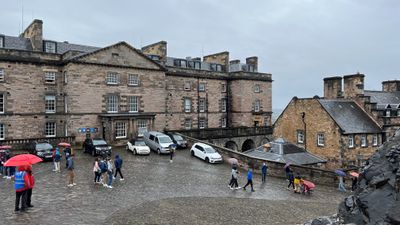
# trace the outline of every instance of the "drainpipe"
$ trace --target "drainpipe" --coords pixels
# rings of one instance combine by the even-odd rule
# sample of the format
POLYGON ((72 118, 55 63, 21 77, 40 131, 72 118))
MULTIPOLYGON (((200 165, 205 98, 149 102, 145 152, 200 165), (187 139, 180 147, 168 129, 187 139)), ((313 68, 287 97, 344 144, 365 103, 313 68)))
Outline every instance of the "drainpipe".
POLYGON ((303 125, 304 123, 304 147, 306 151, 307 149, 307 132, 306 128, 307 128, 305 120, 305 112, 302 112, 301 114, 303 125))

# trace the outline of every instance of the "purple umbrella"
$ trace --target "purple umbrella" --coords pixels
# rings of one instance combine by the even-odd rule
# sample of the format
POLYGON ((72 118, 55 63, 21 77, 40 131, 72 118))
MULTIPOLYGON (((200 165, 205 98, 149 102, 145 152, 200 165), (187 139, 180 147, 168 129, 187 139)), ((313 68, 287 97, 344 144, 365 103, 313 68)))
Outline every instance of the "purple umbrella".
POLYGON ((291 162, 287 162, 284 167, 284 169, 285 169, 291 165, 291 162))
POLYGON ((335 173, 340 176, 345 177, 346 175, 347 174, 343 171, 338 169, 334 171, 336 172, 335 173))

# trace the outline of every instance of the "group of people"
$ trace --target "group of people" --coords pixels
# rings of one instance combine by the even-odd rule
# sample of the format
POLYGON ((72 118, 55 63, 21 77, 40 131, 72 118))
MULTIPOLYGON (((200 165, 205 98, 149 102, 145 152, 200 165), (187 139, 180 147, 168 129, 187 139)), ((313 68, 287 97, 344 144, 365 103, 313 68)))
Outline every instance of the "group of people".
POLYGON ((15 174, 14 178, 14 187, 16 192, 15 211, 20 211, 22 212, 29 208, 34 206, 31 204, 31 200, 32 192, 34 186, 35 180, 32 171, 32 167, 29 165, 25 166, 20 166, 19 165, 18 170, 15 174))
POLYGON ((122 159, 119 155, 116 155, 113 163, 110 157, 108 157, 96 158, 93 165, 94 181, 95 184, 101 184, 105 187, 109 188, 113 188, 112 185, 114 178, 115 180, 118 174, 120 175, 120 180, 123 181, 124 179, 121 169, 122 169, 123 160, 122 159), (114 167, 115 169, 115 174, 113 174, 114 172, 114 167))
POLYGON ((293 170, 292 170, 289 166, 285 167, 286 177, 289 183, 287 187, 287 188, 289 191, 291 186, 294 193, 296 193, 300 194, 301 193, 305 194, 306 193, 310 193, 310 192, 312 189, 300 174, 300 173, 297 172, 295 177, 293 170))
MULTIPOLYGON (((238 184, 238 177, 239 173, 238 169, 238 165, 234 163, 232 166, 231 174, 231 178, 230 182, 228 186, 231 190, 236 190, 241 188, 238 184)), ((251 188, 251 192, 255 192, 253 185, 253 172, 251 168, 248 168, 247 173, 247 183, 243 186, 243 190, 245 191, 247 186, 249 186, 249 184, 251 188)), ((261 168, 262 179, 262 183, 265 183, 266 181, 266 176, 268 167, 265 162, 264 162, 261 168)))

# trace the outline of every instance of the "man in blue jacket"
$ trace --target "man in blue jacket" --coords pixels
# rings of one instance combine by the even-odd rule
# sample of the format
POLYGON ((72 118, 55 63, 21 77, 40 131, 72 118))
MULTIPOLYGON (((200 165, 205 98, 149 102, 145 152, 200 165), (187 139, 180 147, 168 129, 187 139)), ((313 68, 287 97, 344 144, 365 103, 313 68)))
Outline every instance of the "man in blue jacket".
POLYGON ((251 189, 252 193, 253 192, 255 191, 253 187, 253 176, 252 171, 250 168, 248 169, 247 178, 248 182, 247 183, 243 188, 243 190, 246 190, 246 188, 250 183, 251 189))
POLYGON ((124 180, 121 170, 123 162, 123 161, 120 157, 119 155, 116 155, 114 162, 115 167, 116 169, 114 177, 115 180, 115 177, 116 179, 118 172, 121 178, 119 179, 122 181, 124 180))
POLYGON ((261 167, 262 177, 262 182, 265 183, 266 179, 267 172, 267 168, 268 168, 265 162, 264 161, 262 168, 261 167))

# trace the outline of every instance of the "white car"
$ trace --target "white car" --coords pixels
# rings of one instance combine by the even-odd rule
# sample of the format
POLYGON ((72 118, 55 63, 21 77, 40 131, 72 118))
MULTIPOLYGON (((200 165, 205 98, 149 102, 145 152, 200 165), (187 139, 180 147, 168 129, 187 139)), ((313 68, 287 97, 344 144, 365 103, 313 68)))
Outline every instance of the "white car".
POLYGON ((222 157, 219 153, 215 151, 215 149, 210 146, 206 144, 200 143, 194 143, 190 151, 191 155, 194 156, 195 156, 207 162, 208 163, 222 163, 222 157))
POLYGON ((144 140, 140 139, 133 139, 129 141, 128 140, 126 149, 132 151, 133 154, 145 155, 149 155, 150 153, 150 148, 145 144, 144 140))

